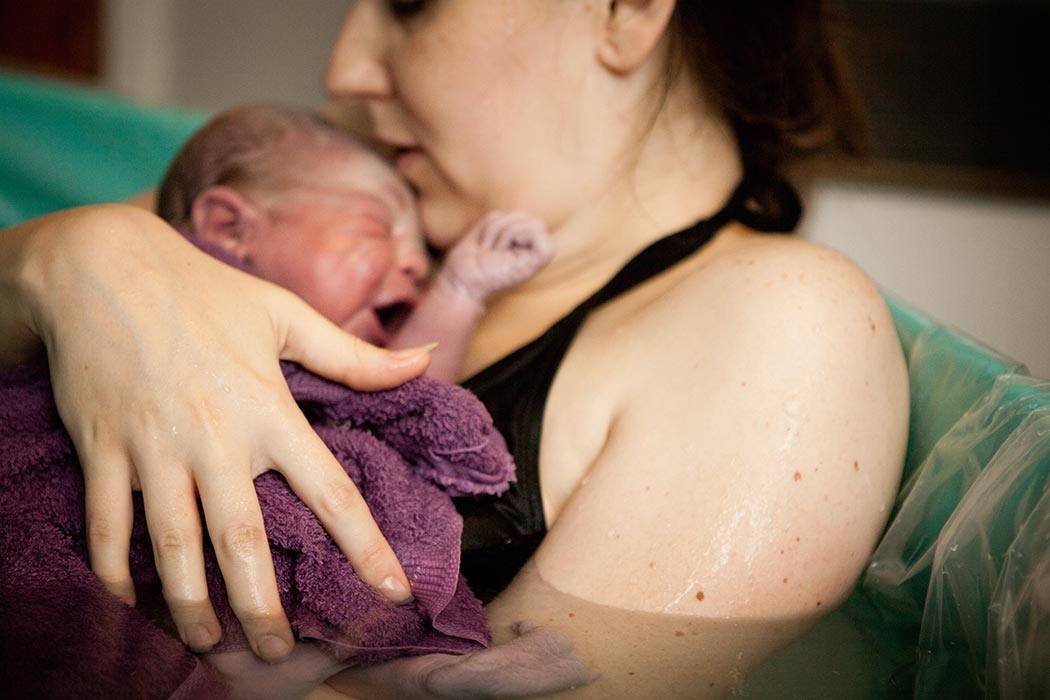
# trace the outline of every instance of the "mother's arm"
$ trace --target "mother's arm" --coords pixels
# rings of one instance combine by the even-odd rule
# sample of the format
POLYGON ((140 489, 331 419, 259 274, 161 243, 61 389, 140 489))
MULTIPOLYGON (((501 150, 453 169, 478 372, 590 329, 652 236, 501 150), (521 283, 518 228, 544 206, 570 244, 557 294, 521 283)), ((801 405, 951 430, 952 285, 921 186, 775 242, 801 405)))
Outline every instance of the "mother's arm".
POLYGON ((892 321, 877 290, 860 270, 839 255, 807 243, 764 240, 716 259, 631 320, 620 336, 645 340, 606 351, 622 353, 622 399, 610 419, 609 439, 528 566, 487 609, 497 643, 508 638, 513 621, 528 618, 566 633, 584 663, 600 670, 601 679, 575 692, 582 697, 642 696, 657 688, 663 696, 695 697, 700 692, 723 694, 765 657, 800 634, 843 599, 862 570, 889 513, 900 475, 908 416, 906 372, 892 321))
POLYGON ((46 347, 57 408, 75 445, 85 474, 87 532, 91 567, 111 592, 135 604, 128 564, 133 488, 140 485, 164 594, 183 641, 205 649, 219 640, 219 627, 207 595, 196 497, 198 492, 232 605, 256 654, 272 660, 290 651, 291 631, 283 614, 252 477, 276 468, 322 521, 363 578, 395 601, 407 596, 407 579, 352 482, 297 409, 281 374, 279 359, 294 360, 327 377, 365 390, 393 386, 423 372, 428 360, 426 352, 387 353, 348 336, 287 291, 226 266, 201 253, 153 214, 129 205, 102 205, 57 213, 0 233, 0 362, 13 365, 46 347), (382 586, 384 581, 401 582, 402 590, 382 586))
POLYGON ((611 696, 629 688, 708 689, 723 692, 769 653, 801 633, 844 598, 863 569, 888 516, 898 484, 907 435, 908 407, 906 371, 893 323, 877 289, 860 270, 839 255, 810 244, 787 240, 763 240, 717 259, 639 315, 623 333, 648 340, 622 357, 626 384, 603 451, 564 508, 534 559, 537 578, 517 580, 489 609, 496 626, 529 611, 546 583, 561 595, 543 595, 552 608, 540 616, 571 637, 582 659, 602 671, 603 679, 579 693, 611 696))

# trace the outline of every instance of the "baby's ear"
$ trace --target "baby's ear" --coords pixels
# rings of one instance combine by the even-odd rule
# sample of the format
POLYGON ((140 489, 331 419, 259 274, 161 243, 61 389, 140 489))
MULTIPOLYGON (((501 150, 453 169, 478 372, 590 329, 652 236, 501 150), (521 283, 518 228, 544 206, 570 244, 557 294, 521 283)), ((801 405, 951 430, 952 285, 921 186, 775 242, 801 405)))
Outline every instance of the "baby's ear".
POLYGON ((247 255, 248 241, 252 228, 258 225, 261 219, 259 207, 235 190, 224 186, 215 186, 206 189, 197 196, 191 208, 191 218, 195 236, 203 243, 217 247, 233 257, 239 262, 244 262, 247 255))

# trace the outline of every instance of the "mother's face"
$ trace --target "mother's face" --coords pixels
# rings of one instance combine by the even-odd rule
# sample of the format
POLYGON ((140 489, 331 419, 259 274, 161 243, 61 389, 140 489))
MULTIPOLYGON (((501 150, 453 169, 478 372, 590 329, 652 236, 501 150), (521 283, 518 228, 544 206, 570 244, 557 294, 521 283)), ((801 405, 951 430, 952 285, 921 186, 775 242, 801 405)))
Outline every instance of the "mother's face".
POLYGON ((600 89, 594 85, 596 39, 601 35, 602 3, 579 0, 355 0, 332 52, 326 83, 332 97, 364 100, 372 118, 375 138, 398 148, 397 168, 418 189, 424 224, 433 245, 447 247, 487 210, 526 209, 555 226, 587 196, 588 168, 600 168, 601 145, 590 116, 602 107, 600 89))

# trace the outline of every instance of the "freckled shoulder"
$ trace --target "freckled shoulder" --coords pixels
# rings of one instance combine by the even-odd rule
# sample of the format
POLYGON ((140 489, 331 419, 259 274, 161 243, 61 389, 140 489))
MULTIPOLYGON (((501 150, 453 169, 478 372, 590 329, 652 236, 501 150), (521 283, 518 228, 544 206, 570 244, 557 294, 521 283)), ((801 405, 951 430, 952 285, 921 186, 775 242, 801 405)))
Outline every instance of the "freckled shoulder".
POLYGON ((883 527, 899 478, 907 432, 907 381, 899 342, 878 289, 857 266, 839 254, 815 244, 787 239, 759 239, 712 257, 629 319, 623 336, 639 338, 621 358, 624 387, 606 443, 581 486, 573 494, 536 558, 544 576, 560 589, 602 603, 631 609, 719 616, 800 616, 825 610, 849 590, 883 527), (610 570, 621 573, 614 581, 601 575, 610 570))
POLYGON ((879 320, 889 321, 882 298, 874 284, 862 269, 840 253, 815 243, 791 238, 754 236, 747 241, 710 259, 706 264, 694 270, 636 316, 637 322, 655 326, 675 322, 685 335, 696 326, 689 321, 700 315, 712 315, 722 310, 733 312, 724 320, 741 323, 775 309, 782 313, 790 313, 795 321, 818 320, 821 314, 866 318, 870 314, 877 329, 879 320))

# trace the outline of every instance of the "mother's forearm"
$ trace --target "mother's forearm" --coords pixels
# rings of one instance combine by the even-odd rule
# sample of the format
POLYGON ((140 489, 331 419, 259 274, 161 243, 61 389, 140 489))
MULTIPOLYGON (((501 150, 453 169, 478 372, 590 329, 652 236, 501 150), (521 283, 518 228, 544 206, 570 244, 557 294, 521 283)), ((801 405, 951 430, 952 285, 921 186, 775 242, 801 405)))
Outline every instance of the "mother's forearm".
MULTIPOLYGON (((485 608, 495 644, 513 636, 512 624, 524 618, 559 631, 571 640, 575 656, 601 674, 595 682, 565 692, 575 698, 639 697, 691 698, 724 696, 740 685, 747 673, 776 650, 796 638, 814 623, 816 616, 769 619, 720 618, 630 610, 599 604, 562 592, 542 578, 534 560, 523 569, 508 588, 485 608)), ((606 584, 596 580, 595 587, 606 584)))
POLYGON ((109 249, 120 252, 128 241, 146 238, 153 234, 165 235, 171 231, 161 219, 135 206, 120 204, 102 204, 61 211, 31 220, 0 233, 0 366, 12 366, 30 359, 42 351, 47 329, 47 317, 63 311, 49 308, 48 302, 56 288, 66 282, 72 272, 79 273, 91 262, 105 261, 101 253, 105 245, 116 246, 109 249))

